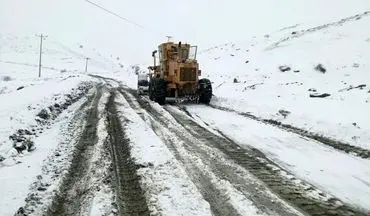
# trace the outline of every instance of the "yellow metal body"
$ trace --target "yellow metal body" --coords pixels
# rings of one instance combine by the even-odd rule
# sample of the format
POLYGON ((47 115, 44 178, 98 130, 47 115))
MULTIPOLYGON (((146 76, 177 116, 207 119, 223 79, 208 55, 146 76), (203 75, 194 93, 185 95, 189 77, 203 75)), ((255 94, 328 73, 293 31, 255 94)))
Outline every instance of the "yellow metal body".
POLYGON ((199 65, 196 59, 196 55, 197 47, 186 44, 181 44, 181 41, 177 44, 171 42, 167 42, 159 45, 158 50, 153 52, 154 62, 154 66, 148 68, 152 70, 152 76, 159 77, 163 78, 167 84, 167 93, 168 97, 179 96, 192 95, 196 94, 199 72, 199 65), (160 65, 156 65, 156 58, 155 53, 158 52, 159 64, 160 65))

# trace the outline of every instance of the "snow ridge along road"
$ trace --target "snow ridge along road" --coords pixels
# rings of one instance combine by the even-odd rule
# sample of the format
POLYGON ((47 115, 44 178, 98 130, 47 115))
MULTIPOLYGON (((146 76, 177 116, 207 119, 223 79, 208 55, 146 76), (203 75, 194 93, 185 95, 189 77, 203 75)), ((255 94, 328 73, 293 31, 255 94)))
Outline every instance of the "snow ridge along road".
MULTIPOLYGON (((191 179, 195 183, 205 199, 210 203, 214 215, 241 215, 252 212, 257 215, 300 215, 294 208, 310 215, 368 215, 317 189, 313 186, 299 180, 285 171, 269 160, 259 150, 242 148, 230 139, 216 132, 212 132, 194 121, 183 112, 171 106, 165 106, 165 109, 143 98, 130 96, 127 90, 121 89, 121 92, 134 110, 141 116, 149 115, 152 120, 152 128, 163 140, 176 157, 185 167, 191 179), (278 194, 283 200, 278 199, 274 194, 278 194), (282 200, 288 201, 293 207, 288 204, 282 200), (168 131, 163 134, 164 129, 168 131), (230 198, 225 194, 230 194, 230 198)), ((132 96, 136 94, 132 91, 132 96)))
POLYGON ((55 195, 53 189, 58 186, 64 173, 63 170, 69 166, 68 159, 73 153, 73 148, 70 147, 76 144, 75 136, 76 137, 82 132, 86 110, 91 106, 92 101, 95 96, 95 88, 90 89, 92 94, 86 95, 86 99, 82 99, 74 105, 71 110, 73 114, 68 119, 68 111, 62 114, 67 119, 63 127, 63 124, 55 130, 60 130, 60 134, 63 136, 61 139, 57 137, 58 146, 46 159, 42 167, 42 173, 37 176, 35 181, 31 185, 29 193, 25 199, 25 204, 17 210, 17 215, 27 215, 33 213, 38 214, 48 207, 49 201, 52 202, 53 196, 55 195))
POLYGON ((271 119, 265 119, 255 116, 251 113, 243 112, 236 111, 232 109, 212 104, 209 104, 209 107, 212 108, 230 112, 232 112, 237 114, 254 120, 263 122, 271 125, 276 126, 287 131, 292 132, 297 134, 317 141, 321 143, 332 147, 336 149, 344 152, 353 154, 359 157, 366 159, 370 159, 370 150, 338 141, 330 138, 325 137, 325 136, 313 133, 300 128, 295 127, 291 125, 282 123, 278 121, 271 119))

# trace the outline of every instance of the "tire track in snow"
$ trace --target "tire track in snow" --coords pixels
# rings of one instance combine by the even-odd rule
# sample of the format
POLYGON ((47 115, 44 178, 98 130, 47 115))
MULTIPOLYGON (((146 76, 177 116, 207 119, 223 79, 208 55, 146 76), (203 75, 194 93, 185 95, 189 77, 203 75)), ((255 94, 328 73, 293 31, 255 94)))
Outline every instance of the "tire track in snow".
POLYGON ((197 123, 186 114, 179 110, 176 113, 173 108, 165 108, 169 113, 195 137, 199 139, 203 139, 207 141, 205 143, 220 150, 236 163, 245 168, 271 188, 274 192, 297 207, 310 215, 325 215, 329 216, 348 215, 370 215, 353 208, 345 204, 341 201, 328 195, 308 184, 296 179, 277 165, 265 157, 264 154, 256 149, 250 149, 242 148, 230 138, 224 135, 223 137, 219 137, 197 123))
MULTIPOLYGON (((151 125, 153 130, 157 135, 161 137, 169 149, 174 154, 176 159, 178 160, 184 165, 185 169, 190 176, 189 176, 195 184, 205 199, 210 205, 212 211, 214 215, 222 215, 239 216, 238 210, 228 202, 229 198, 219 189, 212 181, 211 177, 205 173, 203 169, 196 164, 196 159, 191 157, 183 152, 180 152, 176 144, 179 140, 175 134, 170 132, 171 136, 168 135, 168 130, 166 134, 164 133, 166 126, 158 117, 160 116, 155 113, 150 109, 145 109, 149 113, 152 118, 151 121, 151 125)), ((140 108, 134 105, 131 98, 123 91, 120 91, 125 98, 131 107, 145 120, 144 113, 139 110, 140 108)))
POLYGON ((215 105, 207 105, 210 107, 216 109, 235 113, 242 116, 274 126, 289 132, 295 133, 304 137, 315 140, 323 144, 334 148, 338 150, 346 153, 350 153, 359 157, 366 159, 370 159, 370 150, 355 146, 326 137, 322 135, 316 134, 294 126, 288 124, 284 124, 278 121, 271 119, 266 119, 255 116, 249 113, 241 112, 236 111, 232 109, 215 105))
POLYGON ((136 165, 131 157, 129 142, 126 137, 119 118, 114 100, 116 93, 114 89, 110 96, 106 107, 107 115, 109 139, 113 164, 114 175, 116 181, 115 185, 119 210, 120 215, 130 216, 135 215, 149 215, 149 211, 144 193, 140 185, 140 179, 136 171, 136 165))
POLYGON ((210 204, 212 210, 215 215, 243 215, 247 214, 260 215, 300 215, 300 213, 273 194, 259 181, 254 178, 242 168, 230 162, 224 157, 222 153, 203 144, 204 139, 196 139, 179 124, 174 125, 167 117, 163 115, 144 101, 139 99, 139 104, 135 104, 134 98, 123 91, 120 91, 124 96, 130 105, 144 120, 149 119, 153 129, 158 136, 162 139, 178 160, 182 162, 187 172, 200 191, 203 196, 210 204))
POLYGON ((81 212, 88 203, 90 201, 88 196, 90 188, 88 187, 90 179, 89 175, 91 158, 97 142, 97 125, 99 120, 98 115, 98 104, 102 95, 102 86, 98 86, 96 94, 92 101, 90 109, 87 112, 85 126, 78 142, 75 147, 70 167, 69 167, 67 176, 62 180, 60 191, 53 199, 51 206, 46 211, 45 215, 72 215, 81 214, 81 212))

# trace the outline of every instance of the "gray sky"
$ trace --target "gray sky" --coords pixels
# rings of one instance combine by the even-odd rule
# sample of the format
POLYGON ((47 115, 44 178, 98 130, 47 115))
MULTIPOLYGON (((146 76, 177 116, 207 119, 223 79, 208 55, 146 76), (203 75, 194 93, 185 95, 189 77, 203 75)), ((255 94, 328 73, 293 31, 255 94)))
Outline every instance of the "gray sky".
POLYGON ((49 35, 65 44, 81 43, 99 50, 103 53, 120 57, 129 63, 145 63, 151 60, 151 52, 160 43, 166 40, 165 35, 173 35, 174 39, 199 45, 200 49, 217 44, 238 40, 248 40, 255 35, 262 35, 277 30, 281 28, 299 23, 317 23, 328 22, 370 10, 370 0, 270 0, 187 0, 182 1, 166 0, 91 0, 110 10, 143 26, 143 28, 127 23, 93 6, 82 0, 0 0, 0 33, 10 33, 22 36, 32 36, 41 32, 49 35))

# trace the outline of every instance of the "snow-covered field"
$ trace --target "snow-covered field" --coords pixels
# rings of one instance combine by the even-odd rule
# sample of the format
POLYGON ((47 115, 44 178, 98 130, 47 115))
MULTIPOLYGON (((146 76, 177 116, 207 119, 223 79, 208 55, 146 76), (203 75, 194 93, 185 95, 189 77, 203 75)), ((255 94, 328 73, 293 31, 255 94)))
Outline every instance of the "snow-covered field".
POLYGON ((370 53, 370 29, 365 27, 370 25, 370 12, 366 12, 339 20, 335 22, 315 27, 311 27, 299 25, 277 32, 254 38, 248 42, 232 42, 200 52, 199 59, 203 72, 213 81, 214 95, 212 104, 230 108, 242 112, 249 112, 253 115, 267 119, 273 119, 347 143, 370 149, 370 122, 367 117, 370 109, 369 65, 370 53), (324 98, 310 97, 310 95, 316 96, 326 93, 331 95, 324 98), (320 71, 315 69, 320 63, 326 71, 320 71))

